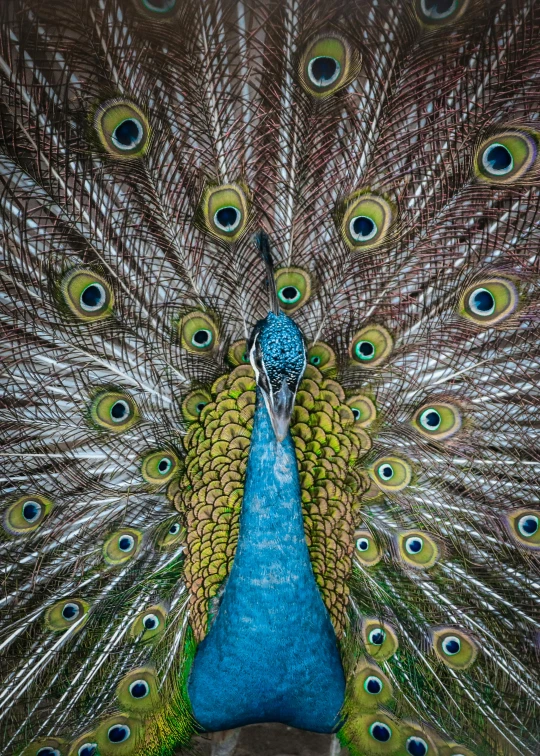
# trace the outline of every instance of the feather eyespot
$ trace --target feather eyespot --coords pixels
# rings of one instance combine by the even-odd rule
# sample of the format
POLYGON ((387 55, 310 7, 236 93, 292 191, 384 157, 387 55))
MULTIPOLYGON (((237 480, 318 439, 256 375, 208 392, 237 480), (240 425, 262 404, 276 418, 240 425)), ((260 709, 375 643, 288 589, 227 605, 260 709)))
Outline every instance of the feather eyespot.
POLYGON ((389 492, 396 492, 402 490, 410 484, 412 476, 412 469, 410 463, 401 457, 389 456, 380 458, 373 463, 369 470, 370 476, 381 490, 389 492))
POLYGON ((178 11, 178 0, 134 0, 137 7, 144 13, 149 16, 158 20, 168 19, 178 11))
POLYGON ((231 344, 227 354, 227 360, 235 367, 240 365, 249 364, 249 356, 247 352, 247 343, 245 339, 242 339, 231 344))
POLYGON ((438 750, 426 729, 421 726, 414 723, 409 723, 406 719, 402 724, 400 733, 405 746, 405 752, 411 756, 428 756, 431 754, 437 754, 438 750))
POLYGON ((460 302, 460 314, 469 320, 481 325, 491 326, 503 320, 511 315, 516 311, 518 303, 518 296, 516 286, 509 279, 495 278, 486 279, 468 287, 462 296, 460 302))
POLYGON ((211 352, 217 347, 218 341, 218 331, 214 322, 210 316, 203 312, 199 311, 195 311, 188 314, 180 319, 178 326, 182 347, 188 351, 195 354, 203 354, 211 352))
POLYGON ((77 598, 60 600, 46 610, 45 617, 45 624, 50 631, 57 632, 63 632, 78 623, 76 631, 80 630, 86 621, 89 609, 89 604, 84 600, 77 598))
POLYGON ((360 563, 368 567, 376 565, 382 559, 382 552, 369 530, 358 530, 354 532, 355 552, 355 557, 360 563))
POLYGON ((66 744, 63 739, 54 737, 47 737, 35 741, 25 748, 21 755, 22 756, 64 756, 66 753, 66 744))
POLYGON ((375 421, 377 413, 375 404, 370 398, 364 395, 356 395, 347 399, 347 404, 351 409, 353 414, 355 425, 362 428, 371 426, 370 425, 375 421))
POLYGON ((375 664, 362 660, 357 666, 351 688, 351 696, 354 702, 354 706, 355 710, 366 710, 364 711, 376 710, 378 706, 388 704, 392 698, 392 687, 387 677, 375 664))
POLYGON ((30 494, 19 498, 8 507, 3 517, 3 527, 9 533, 15 535, 22 535, 36 531, 49 514, 53 507, 52 501, 46 497, 40 494, 30 494))
POLYGON ((366 368, 376 367, 386 361, 392 350, 393 346, 393 340, 390 334, 384 327, 374 324, 364 327, 354 335, 349 348, 349 353, 354 364, 366 368))
POLYGON ((370 725, 369 732, 372 738, 378 742, 382 743, 386 743, 391 740, 392 734, 392 730, 389 725, 383 722, 377 721, 370 725))
POLYGON ((244 190, 239 185, 233 184, 208 187, 203 196, 199 211, 205 228, 214 236, 229 243, 235 242, 245 231, 248 219, 248 204, 244 190))
POLYGON ((415 0, 415 7, 418 18, 425 24, 432 27, 446 24, 457 19, 465 10, 470 0, 415 0))
POLYGON ((147 642, 159 638, 165 630, 167 611, 161 604, 148 606, 148 607, 137 615, 130 629, 130 636, 138 639, 143 642, 147 642))
POLYGON ((116 690, 116 694, 120 707, 130 712, 139 713, 148 713, 155 710, 160 707, 159 682, 155 670, 151 667, 141 667, 131 670, 119 683, 116 690))
POLYGON ((439 659, 445 664, 455 670, 461 670, 466 669, 472 665, 476 659, 478 654, 478 647, 476 643, 469 634, 460 629, 451 627, 439 627, 431 629, 431 633, 433 648, 439 659))
POLYGON ((103 556, 106 562, 111 565, 121 565, 134 558, 139 553, 142 543, 142 532, 133 528, 123 528, 122 530, 112 533, 105 541, 103 547, 103 556))
POLYGON ((397 539, 397 543, 399 555, 404 564, 410 567, 421 569, 428 569, 434 566, 440 557, 440 549, 435 539, 428 534, 422 531, 407 531, 398 535, 397 539))
POLYGON ((122 713, 107 717, 96 729, 96 734, 95 736, 100 756, 112 756, 116 754, 123 756, 137 752, 137 746, 140 746, 144 733, 144 721, 137 716, 127 713, 122 713))
POLYGON ((114 302, 114 295, 108 282, 101 276, 89 270, 76 269, 68 273, 62 281, 61 290, 64 301, 73 315, 86 322, 94 322, 108 317, 112 314, 114 302))
POLYGON ((137 406, 132 397, 127 394, 115 391, 106 391, 104 392, 99 392, 95 397, 90 407, 90 417, 93 423, 100 428, 104 428, 115 433, 121 433, 131 428, 139 421, 140 417, 137 406))
POLYGON ((520 508, 505 515, 505 523, 509 532, 515 541, 526 548, 532 550, 536 550, 540 549, 540 511, 534 509, 520 508))
POLYGON ((382 661, 388 659, 397 651, 398 645, 398 641, 396 633, 392 626, 375 618, 366 618, 363 623, 362 634, 365 646, 367 651, 372 657, 378 661, 382 661))
POLYGON ((186 396, 182 403, 182 413, 186 422, 194 422, 198 420, 206 405, 212 401, 211 395, 206 391, 202 389, 199 389, 186 396))
POLYGON ((158 539, 156 544, 163 549, 172 548, 184 544, 186 536, 186 529, 178 521, 174 521, 166 526, 166 528, 158 539))
MULTIPOLYGON (((355 747, 355 753, 368 754, 375 756, 379 754, 398 754, 400 732, 399 722, 381 707, 366 714, 364 713, 358 716, 354 716, 355 708, 351 711, 345 727, 346 734, 355 747)), ((374 708, 369 696, 365 693, 361 704, 368 707, 367 711, 374 708)))
POLYGON ((308 93, 317 98, 322 98, 333 94, 348 84, 358 73, 361 63, 361 56, 342 37, 335 35, 319 36, 308 43, 301 57, 299 68, 300 81, 303 87, 308 93))
POLYGON ((522 131, 506 131, 490 138, 481 145, 478 151, 476 161, 476 171, 478 178, 493 183, 508 183, 515 182, 523 178, 528 171, 535 165, 538 154, 538 141, 536 135, 522 131))
POLYGON ((103 103, 95 112, 93 121, 95 130, 103 148, 111 155, 120 159, 140 158, 147 152, 150 141, 150 128, 147 118, 139 107, 130 101, 119 99, 114 99, 103 103))
POLYGON ((341 221, 341 235, 350 249, 358 251, 367 251, 375 248, 385 241, 395 215, 394 210, 388 202, 381 197, 367 193, 354 193, 345 203, 341 221))
POLYGON ((413 418, 413 427, 425 437, 440 441, 451 437, 461 429, 462 423, 461 413, 457 407, 449 403, 443 402, 436 402, 424 405, 417 410, 413 418))
POLYGON ((276 289, 280 307, 289 315, 298 309, 306 303, 310 296, 311 290, 311 284, 310 277, 308 273, 299 268, 283 268, 275 271, 275 279, 276 289))
POLYGON ((157 485, 161 485, 170 481, 178 471, 179 465, 178 457, 173 453, 169 451, 156 451, 145 456, 142 461, 141 468, 141 474, 144 480, 148 483, 157 485))
POLYGON ((334 350, 324 342, 316 342, 308 345, 307 356, 307 363, 316 368, 325 375, 330 374, 335 370, 337 360, 334 350))

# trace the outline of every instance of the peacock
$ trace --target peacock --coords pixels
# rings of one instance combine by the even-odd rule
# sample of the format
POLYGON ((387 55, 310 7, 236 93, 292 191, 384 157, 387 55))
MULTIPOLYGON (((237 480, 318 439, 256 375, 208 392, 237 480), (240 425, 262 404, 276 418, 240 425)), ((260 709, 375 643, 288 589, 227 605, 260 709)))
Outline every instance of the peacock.
POLYGON ((0 753, 17 756, 165 756, 193 751, 193 737, 271 721, 331 736, 354 756, 537 756, 540 752, 540 444, 540 260, 540 6, 532 0, 3 0, 0 4, 0 271, 2 495, 0 506, 0 649, 0 753))

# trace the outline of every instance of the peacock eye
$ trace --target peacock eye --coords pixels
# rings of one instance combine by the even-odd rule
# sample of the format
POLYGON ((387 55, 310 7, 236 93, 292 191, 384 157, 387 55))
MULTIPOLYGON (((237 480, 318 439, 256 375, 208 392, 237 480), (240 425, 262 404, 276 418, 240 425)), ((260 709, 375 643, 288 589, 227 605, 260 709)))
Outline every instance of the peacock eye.
POLYGON ((326 344, 322 342, 316 342, 316 343, 309 345, 307 352, 307 362, 325 374, 333 371, 336 365, 336 356, 334 351, 326 344))
POLYGON ((89 323, 109 317, 112 313, 114 298, 111 287, 104 278, 91 271, 77 269, 70 272, 63 278, 61 286, 62 297, 72 313, 85 322, 89 323))
POLYGON ((407 739, 406 743, 406 747, 407 753, 411 756, 426 756, 429 750, 427 742, 423 739, 416 736, 412 736, 407 739))
POLYGON ((412 469, 410 465, 406 460, 396 457, 383 457, 376 461, 370 469, 370 474, 373 479, 382 490, 391 492, 399 491, 409 485, 412 475, 412 469))
POLYGON ((168 13, 174 9, 176 5, 177 0, 142 0, 142 3, 145 8, 151 12, 161 14, 168 13))
POLYGON ((103 555, 106 562, 112 565, 120 565, 130 560, 136 556, 140 549, 142 542, 142 533, 134 528, 130 528, 111 534, 104 543, 103 548, 103 555))
POLYGON ((203 196, 199 212, 207 230, 215 236, 227 242, 235 242, 242 234, 246 228, 248 216, 248 207, 245 193, 239 185, 228 184, 218 187, 208 187, 203 196))
POLYGON ((515 540, 521 545, 530 550, 536 550, 540 548, 540 512, 533 510, 518 509, 506 515, 504 519, 507 527, 515 540))
POLYGON ((514 182, 522 178, 536 162, 538 151, 537 137, 531 133, 509 131, 501 133, 487 140, 479 148, 476 160, 476 171, 479 178, 492 183, 505 183, 514 182))
POLYGON ((176 535, 180 532, 181 528, 180 524, 178 523, 173 523, 169 528, 168 533, 171 535, 176 535))
POLYGON ((462 14, 468 4, 469 0, 416 0, 415 5, 417 14, 420 20, 428 26, 435 26, 444 24, 456 19, 462 14))
POLYGON ((137 680, 129 685, 129 691, 132 697, 138 700, 145 698, 150 692, 150 687, 148 683, 144 680, 137 680))
POLYGON ((526 538, 530 538, 535 535, 538 531, 539 525, 539 517, 531 515, 527 515, 522 517, 518 521, 518 529, 521 534, 526 538))
POLYGON ((372 566, 378 563, 382 557, 382 553, 378 545, 368 530, 359 530, 354 533, 356 552, 356 559, 366 566, 372 566))
POLYGON ((433 566, 438 560, 440 556, 440 549, 437 543, 429 534, 408 531, 398 535, 397 540, 400 557, 407 566, 423 569, 427 569, 433 566))
POLYGON ((111 743, 119 744, 124 742, 130 737, 131 733, 130 728, 126 725, 120 725, 116 724, 109 728, 107 734, 108 738, 111 743))
POLYGON ((141 474, 144 480, 149 483, 161 485, 169 481, 177 471, 179 463, 178 458, 172 452, 156 451, 145 456, 142 461, 141 468, 141 474))
POLYGON ((90 415, 93 422, 98 426, 114 432, 122 432, 132 427, 139 419, 137 407, 134 401, 129 395, 118 392, 109 391, 98 394, 94 399, 90 408, 90 415))
POLYGON ((309 274, 305 271, 299 268, 282 268, 275 271, 275 280, 277 293, 281 308, 287 313, 290 314, 306 303, 310 296, 311 290, 311 283, 309 274))
POLYGON ((458 653, 461 649, 461 643, 458 637, 453 636, 449 636, 443 640, 442 644, 442 648, 445 654, 452 656, 458 653))
POLYGON ((379 646, 383 644, 386 638, 386 634, 382 628, 375 628, 370 632, 368 637, 370 643, 374 645, 379 646))
POLYGON ((351 357, 354 363, 363 367, 375 367, 385 361, 391 352, 393 345, 392 337, 386 329, 378 325, 368 325, 355 334, 353 338, 349 349, 351 357))
POLYGON ((516 310, 518 302, 518 297, 515 285, 509 280, 497 278, 492 278, 470 287, 465 291, 461 299, 460 314, 480 325, 492 325, 506 318, 516 310))
POLYGON ((362 395, 356 395, 347 399, 347 405, 351 408, 355 422, 358 427, 367 427, 372 424, 376 417, 376 408, 374 402, 369 397, 362 395))
POLYGON ((3 522, 4 529, 10 533, 16 535, 21 535, 35 531, 51 511, 53 505, 51 501, 45 497, 33 493, 32 496, 25 496, 18 499, 9 506, 4 515, 3 522))
POLYGON ((66 620, 71 622, 75 620, 79 616, 80 612, 80 608, 78 604, 74 603, 66 603, 63 607, 61 613, 62 617, 66 620))
POLYGON ((81 630, 87 617, 89 608, 89 604, 81 599, 65 599, 57 602, 47 609, 45 616, 45 623, 49 630, 56 632, 62 632, 73 626, 74 621, 79 619, 79 624, 75 631, 81 630))
POLYGON ((210 403, 212 399, 209 393, 201 389, 190 393, 185 398, 182 403, 182 411, 184 418, 187 422, 193 422, 199 420, 200 416, 206 405, 210 403))
POLYGON ((364 684, 364 688, 366 692, 372 695, 376 695, 382 692, 383 688, 382 681, 378 677, 374 676, 370 676, 366 678, 364 684))
POLYGON ((384 241, 387 235, 394 218, 394 212, 390 204, 381 197, 365 193, 361 194, 355 193, 345 203, 341 225, 341 233, 344 240, 351 249, 360 251, 373 249, 384 241))
POLYGON ((392 736, 392 732, 390 727, 387 724, 377 721, 370 726, 369 731, 370 734, 373 739, 379 742, 384 743, 388 742, 392 736))
POLYGON ((185 542, 186 531, 179 522, 172 522, 169 526, 158 539, 157 544, 159 547, 165 549, 179 546, 185 542))
POLYGON ((424 436, 438 440, 442 440, 450 437, 460 430, 462 423, 461 414, 456 406, 446 403, 438 403, 424 406, 417 410, 413 418, 413 426, 424 436))
POLYGON ((77 756, 96 756, 97 752, 97 743, 85 743, 79 747, 77 751, 77 756))
POLYGON ((132 551, 135 546, 135 542, 132 536, 128 535, 122 535, 118 540, 118 549, 124 553, 128 553, 132 551))
POLYGON ((153 614, 148 614, 150 615, 145 616, 143 620, 143 626, 148 630, 156 630, 159 626, 160 622, 157 616, 153 614))
POLYGON ((246 341, 243 339, 232 343, 229 347, 227 355, 227 359, 234 367, 244 364, 249 364, 249 356, 247 353, 247 348, 246 341))
POLYGON ((197 311, 185 315, 179 322, 178 326, 181 339, 182 347, 193 353, 205 354, 211 351, 217 346, 218 332, 213 320, 205 313, 197 311))
POLYGON ((61 756, 59 751, 60 750, 49 747, 43 747, 45 748, 41 748, 36 752, 36 756, 61 756))
POLYGON ((299 72, 301 84, 307 92, 316 97, 323 97, 331 95, 347 84, 358 72, 361 60, 357 51, 353 50, 345 40, 337 36, 321 36, 312 40, 307 44, 299 64, 299 72))
POLYGON ((416 537, 411 537, 406 539, 405 543, 405 547, 408 553, 412 555, 416 555, 422 551, 423 545, 423 539, 415 536, 416 537))
POLYGON ((459 670, 465 669, 471 666, 476 659, 478 652, 478 648, 474 640, 466 633, 460 629, 440 627, 431 629, 433 647, 439 659, 452 669, 459 670))
POLYGON ((103 147, 112 155, 118 158, 135 158, 142 157, 148 149, 150 138, 150 129, 148 121, 140 108, 133 103, 126 100, 117 99, 104 102, 96 111, 94 118, 94 128, 103 147))

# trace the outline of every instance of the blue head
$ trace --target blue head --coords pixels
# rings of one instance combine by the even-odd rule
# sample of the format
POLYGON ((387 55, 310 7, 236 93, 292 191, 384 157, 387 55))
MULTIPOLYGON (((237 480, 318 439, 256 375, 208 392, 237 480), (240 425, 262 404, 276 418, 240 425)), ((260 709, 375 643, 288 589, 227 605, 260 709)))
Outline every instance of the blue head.
POLYGON ((248 346, 249 358, 255 372, 257 384, 263 396, 277 440, 282 442, 287 433, 298 387, 306 366, 306 350, 302 333, 296 324, 286 314, 270 312, 266 318, 257 322, 250 338, 248 346))

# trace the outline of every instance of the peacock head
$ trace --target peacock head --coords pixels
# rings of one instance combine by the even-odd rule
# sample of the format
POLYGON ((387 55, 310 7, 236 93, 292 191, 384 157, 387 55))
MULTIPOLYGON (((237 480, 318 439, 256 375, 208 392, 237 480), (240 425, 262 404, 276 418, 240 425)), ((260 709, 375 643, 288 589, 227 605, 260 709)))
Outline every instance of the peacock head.
POLYGON ((257 385, 261 392, 265 402, 276 438, 280 442, 284 440, 288 430, 297 391, 305 369, 307 360, 305 343, 301 331, 292 319, 282 313, 269 312, 267 317, 257 322, 248 343, 248 351, 251 364, 255 372, 257 385))

